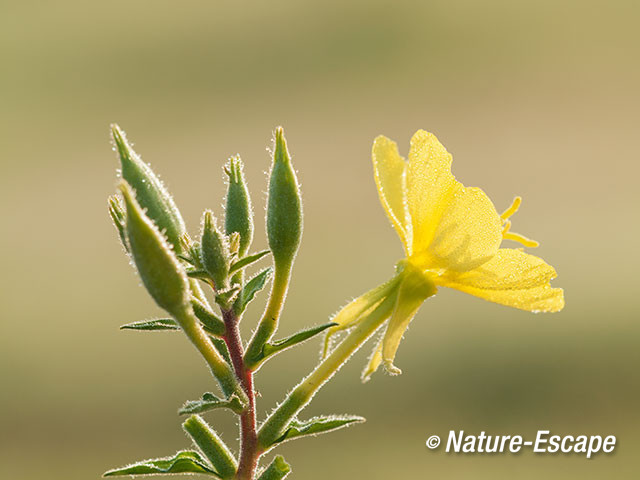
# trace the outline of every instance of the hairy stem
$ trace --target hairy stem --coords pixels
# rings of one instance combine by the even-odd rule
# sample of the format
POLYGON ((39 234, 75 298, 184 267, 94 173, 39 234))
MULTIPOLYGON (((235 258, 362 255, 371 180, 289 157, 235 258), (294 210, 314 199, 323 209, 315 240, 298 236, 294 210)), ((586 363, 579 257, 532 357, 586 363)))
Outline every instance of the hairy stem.
POLYGON ((229 396, 234 393, 238 395, 241 400, 247 401, 244 390, 238 382, 233 372, 213 344, 210 338, 204 331, 191 309, 186 309, 182 312, 177 312, 174 316, 189 339, 194 345, 208 364, 214 376, 218 381, 224 393, 229 396))
POLYGON ((255 391, 253 385, 253 372, 245 365, 243 348, 238 327, 239 319, 232 309, 222 311, 226 328, 225 341, 237 376, 240 380, 243 389, 248 398, 247 407, 240 417, 241 437, 240 456, 236 480, 253 480, 260 454, 258 447, 256 422, 255 391))
POLYGON ((306 378, 301 381, 287 397, 283 403, 278 406, 261 427, 258 433, 258 442, 260 450, 266 450, 277 440, 291 420, 308 404, 319 389, 380 326, 391 314, 395 300, 394 295, 388 297, 351 331, 349 335, 326 357, 318 365, 306 378))
POLYGON ((258 357, 264 345, 271 339, 277 328, 278 322, 286 296, 291 276, 291 270, 292 264, 290 263, 284 265, 275 263, 275 273, 268 304, 257 328, 247 348, 245 359, 248 367, 252 369, 256 366, 255 358, 258 357))

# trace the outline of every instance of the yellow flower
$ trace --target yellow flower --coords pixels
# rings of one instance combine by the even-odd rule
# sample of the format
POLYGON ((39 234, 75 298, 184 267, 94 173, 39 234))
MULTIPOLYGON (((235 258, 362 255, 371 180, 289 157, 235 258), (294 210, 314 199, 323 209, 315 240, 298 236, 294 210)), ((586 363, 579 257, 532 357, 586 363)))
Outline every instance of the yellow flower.
POLYGON ((503 239, 513 240, 527 247, 537 247, 538 243, 511 231, 510 217, 518 210, 521 200, 518 196, 509 208, 500 216, 486 194, 477 187, 466 187, 455 179, 451 172, 452 157, 433 134, 420 130, 411 139, 408 162, 399 155, 396 143, 383 136, 375 139, 372 153, 375 179, 381 202, 403 245, 407 257, 397 264, 398 273, 393 279, 356 299, 343 308, 332 320, 338 324, 330 329, 325 347, 326 353, 330 336, 336 332, 356 326, 375 310, 386 309, 383 313, 389 317, 387 326, 363 374, 365 380, 384 362, 385 368, 394 375, 401 372, 393 363, 399 343, 411 320, 426 298, 436 293, 438 286, 450 287, 493 302, 533 312, 557 312, 564 307, 563 290, 550 287, 550 281, 557 276, 555 270, 538 257, 525 253, 521 249, 499 248, 503 239))

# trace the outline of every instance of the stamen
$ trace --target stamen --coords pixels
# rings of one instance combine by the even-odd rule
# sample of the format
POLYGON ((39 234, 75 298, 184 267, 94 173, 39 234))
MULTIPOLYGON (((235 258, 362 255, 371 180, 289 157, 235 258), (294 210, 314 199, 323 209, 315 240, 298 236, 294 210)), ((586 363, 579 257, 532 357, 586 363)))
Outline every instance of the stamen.
POLYGON ((512 232, 503 233, 503 239, 512 240, 520 243, 526 247, 534 248, 539 246, 539 242, 528 238, 522 235, 512 232))
POLYGON ((517 212, 522 201, 522 199, 520 196, 516 196, 513 201, 510 207, 505 210, 501 215, 501 219, 504 220, 508 219, 510 217, 517 212))
POLYGON ((506 220, 504 224, 503 230, 502 233, 504 239, 504 235, 508 233, 512 224, 511 221, 507 220, 506 220))

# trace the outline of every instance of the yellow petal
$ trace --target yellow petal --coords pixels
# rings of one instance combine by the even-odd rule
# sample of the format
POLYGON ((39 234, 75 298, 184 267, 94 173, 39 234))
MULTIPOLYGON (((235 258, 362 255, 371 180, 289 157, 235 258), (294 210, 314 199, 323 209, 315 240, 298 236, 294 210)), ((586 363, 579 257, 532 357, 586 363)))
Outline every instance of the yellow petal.
POLYGON ((418 130, 411 139, 407 177, 407 200, 413 232, 413 251, 425 250, 432 240, 438 225, 448 205, 449 200, 461 186, 455 179, 451 173, 451 167, 452 157, 434 135, 422 130, 418 130))
POLYGON ((515 249, 500 249, 493 258, 476 269, 458 274, 451 272, 436 280, 439 285, 450 287, 493 302, 533 312, 555 312, 561 310, 564 306, 563 290, 558 288, 552 288, 549 283, 556 275, 555 269, 539 258, 515 249))
POLYGON ((503 237, 501 220, 493 204, 487 196, 480 188, 472 187, 463 187, 460 183, 460 187, 450 199, 442 217, 436 228, 432 242, 427 248, 428 266, 432 268, 443 268, 450 271, 462 272, 474 269, 493 257, 498 250, 503 237))
POLYGON ((492 257, 498 249, 502 239, 502 222, 491 201, 480 188, 466 187, 455 179, 451 172, 452 157, 433 134, 420 130, 412 137, 407 178, 407 197, 413 230, 413 254, 417 263, 421 264, 426 268, 462 271, 473 269, 492 257))
POLYGON ((393 226, 396 230, 403 244, 407 256, 411 254, 411 226, 406 198, 406 174, 407 162, 399 155, 396 143, 383 136, 378 136, 373 143, 372 156, 375 180, 381 202, 393 226))

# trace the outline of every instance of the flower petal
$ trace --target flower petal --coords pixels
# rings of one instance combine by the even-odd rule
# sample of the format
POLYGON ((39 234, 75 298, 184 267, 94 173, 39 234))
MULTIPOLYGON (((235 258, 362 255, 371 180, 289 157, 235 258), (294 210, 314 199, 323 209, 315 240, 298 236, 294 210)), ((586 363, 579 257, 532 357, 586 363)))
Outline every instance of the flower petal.
POLYGON ((432 241, 427 249, 430 268, 443 268, 447 270, 461 272, 471 270, 479 266, 494 256, 499 249, 502 239, 502 227, 501 220, 493 204, 487 196, 480 188, 472 187, 463 187, 459 188, 451 198, 437 227, 432 241))
POLYGON ((409 163, 407 173, 407 200, 413 231, 413 248, 414 252, 425 249, 431 243, 438 225, 448 205, 449 200, 461 186, 451 173, 451 167, 452 157, 434 135, 423 130, 419 130, 413 136, 410 143, 409 163))
POLYGON ((411 255, 411 225, 406 197, 406 176, 407 162, 399 155, 396 143, 383 136, 378 136, 373 143, 372 156, 375 180, 381 202, 392 224, 396 230, 403 244, 407 255, 411 255))
POLYGON ((413 254, 417 262, 427 268, 463 271, 475 268, 493 256, 498 249, 502 238, 502 222, 492 203, 480 188, 466 187, 455 179, 451 172, 452 157, 433 134, 420 130, 412 137, 407 178, 408 193, 407 197, 413 230, 413 254))
POLYGON ((547 264, 541 258, 513 249, 499 249, 496 255, 490 260, 474 270, 458 274, 450 272, 436 281, 439 285, 450 287, 493 302, 533 312, 553 312, 560 311, 564 306, 563 290, 558 288, 552 288, 549 282, 557 276, 554 268, 547 264))

